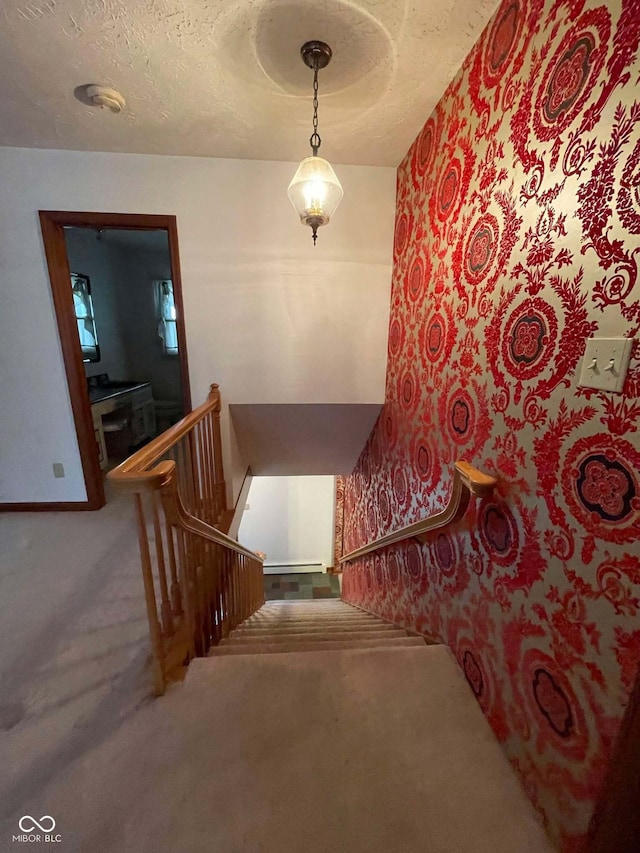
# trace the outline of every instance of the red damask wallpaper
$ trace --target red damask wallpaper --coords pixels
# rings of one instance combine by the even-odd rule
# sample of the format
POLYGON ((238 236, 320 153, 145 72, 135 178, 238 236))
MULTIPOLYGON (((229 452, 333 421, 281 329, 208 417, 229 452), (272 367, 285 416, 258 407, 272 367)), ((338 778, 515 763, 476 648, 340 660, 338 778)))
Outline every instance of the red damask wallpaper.
POLYGON ((640 253, 640 0, 599 4, 582 0, 505 0, 399 167, 386 404, 355 469, 345 482, 344 552, 442 507, 450 487, 452 461, 463 458, 500 478, 496 495, 470 507, 462 523, 426 544, 392 548, 346 567, 344 599, 450 644, 490 722, 554 838, 564 850, 576 849, 584 835, 640 656, 640 283, 637 276, 640 253), (621 396, 576 387, 586 338, 593 336, 635 336, 630 372, 621 396))

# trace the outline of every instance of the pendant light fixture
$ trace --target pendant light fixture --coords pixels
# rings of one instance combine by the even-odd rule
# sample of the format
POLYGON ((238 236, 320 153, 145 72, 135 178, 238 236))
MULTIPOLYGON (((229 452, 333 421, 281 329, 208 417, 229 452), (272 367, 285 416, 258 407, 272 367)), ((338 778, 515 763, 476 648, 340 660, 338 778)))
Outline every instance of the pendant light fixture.
POLYGON ((308 41, 301 47, 301 55, 304 63, 314 71, 313 86, 313 131, 309 141, 313 155, 302 160, 288 188, 288 195, 300 218, 301 224, 311 226, 314 245, 316 244, 318 227, 326 225, 335 211, 343 196, 343 189, 332 167, 328 161, 317 155, 322 141, 318 131, 318 71, 327 66, 332 56, 331 48, 322 41, 308 41))

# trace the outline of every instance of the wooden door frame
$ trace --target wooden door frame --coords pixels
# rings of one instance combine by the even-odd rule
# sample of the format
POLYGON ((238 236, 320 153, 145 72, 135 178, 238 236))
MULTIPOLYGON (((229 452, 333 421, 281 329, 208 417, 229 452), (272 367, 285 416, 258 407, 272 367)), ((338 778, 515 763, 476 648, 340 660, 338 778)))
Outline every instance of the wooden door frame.
POLYGON ((100 468, 80 342, 78 335, 70 278, 70 269, 64 232, 64 227, 104 228, 126 230, 165 230, 168 236, 171 270, 177 316, 177 331, 184 409, 185 413, 191 411, 191 401, 178 243, 177 221, 175 216, 119 213, 101 213, 39 210, 39 214, 57 324, 58 328, 87 495, 86 502, 39 504, 23 508, 57 510, 93 510, 101 508, 105 503, 102 473, 100 468))

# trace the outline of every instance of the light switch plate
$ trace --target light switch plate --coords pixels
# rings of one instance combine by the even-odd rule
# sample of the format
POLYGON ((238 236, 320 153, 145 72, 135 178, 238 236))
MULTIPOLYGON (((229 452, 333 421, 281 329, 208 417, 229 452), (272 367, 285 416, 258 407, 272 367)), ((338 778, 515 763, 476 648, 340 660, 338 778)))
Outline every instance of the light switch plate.
POLYGON ((627 372, 631 354, 633 339, 629 338, 592 338, 587 340, 578 386, 618 393, 622 391, 627 372))

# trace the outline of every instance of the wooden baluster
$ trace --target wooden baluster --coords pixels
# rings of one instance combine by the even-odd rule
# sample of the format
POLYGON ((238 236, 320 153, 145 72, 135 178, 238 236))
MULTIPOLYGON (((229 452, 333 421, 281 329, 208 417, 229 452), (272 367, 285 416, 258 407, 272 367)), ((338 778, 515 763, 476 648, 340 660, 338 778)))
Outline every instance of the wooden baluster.
MULTIPOLYGON (((198 432, 193 446, 196 454, 194 458, 195 464, 195 469, 192 464, 192 470, 195 470, 196 478, 195 477, 193 490, 194 498, 194 507, 193 514, 202 520, 207 520, 204 516, 206 503, 206 492, 203 459, 203 452, 199 441, 198 436, 201 438, 200 426, 198 426, 198 432)), ((202 548, 204 543, 198 539, 196 543, 198 549, 195 558, 201 561, 203 558, 203 552, 202 548)))
POLYGON ((203 519, 210 523, 210 499, 209 495, 210 487, 209 483, 211 475, 208 458, 208 448, 207 421, 206 415, 199 425, 201 435, 202 449, 203 496, 203 519))
POLYGON ((250 592, 251 592, 250 585, 250 567, 247 558, 243 556, 242 561, 243 588, 244 594, 244 619, 248 618, 250 614, 251 603, 250 592))
POLYGON ((158 617, 150 553, 144 511, 142 494, 137 492, 134 497, 137 521, 139 546, 146 606, 150 632, 153 655, 153 676, 156 695, 161 695, 165 692, 166 684, 164 672, 164 648, 161 627, 158 617))
POLYGON ((212 412, 207 417, 209 436, 210 481, 211 504, 212 510, 212 524, 217 525, 220 523, 222 516, 222 508, 220 502, 219 490, 216 480, 215 436, 215 426, 212 412))
POLYGON ((229 568, 230 590, 230 624, 233 630, 237 625, 236 584, 235 574, 236 553, 229 553, 229 568))
POLYGON ((201 657, 204 653, 204 614, 202 590, 202 568, 201 553, 202 555, 201 541, 194 542, 194 537, 189 532, 188 537, 190 541, 190 552, 193 556, 192 573, 195 605, 196 635, 196 654, 201 657))
POLYGON ((221 572, 221 550, 219 545, 213 545, 213 568, 215 596, 215 622, 216 626, 215 635, 215 644, 219 643, 222 637, 222 622, 223 618, 222 599, 221 572))
POLYGON ((203 654, 207 654, 210 644, 209 637, 210 633, 209 612, 209 586, 208 567, 207 563, 208 557, 208 544, 205 540, 201 540, 200 585, 200 590, 202 629, 203 641, 204 643, 203 654))
POLYGON ((173 529, 165 514, 165 529, 170 570, 171 582, 170 594, 172 605, 172 611, 174 616, 179 616, 183 614, 181 589, 178 577, 175 549, 173 529))
POLYGON ((193 431, 192 430, 184 440, 188 474, 188 499, 190 507, 190 513, 197 516, 196 488, 197 476, 196 443, 193 431))
POLYGON ((158 572, 161 595, 161 613, 163 630, 166 637, 170 636, 174 633, 174 629, 172 615, 172 611, 167 580, 162 535, 159 516, 157 495, 154 491, 151 495, 151 501, 155 544, 158 572))
POLYGON ((228 636, 228 619, 227 596, 225 577, 225 565, 226 553, 222 548, 218 548, 218 568, 220 583, 220 593, 221 599, 220 603, 222 620, 221 623, 221 639, 228 636))
MULTIPOLYGON (((204 575, 202 559, 199 559, 196 565, 195 572, 196 583, 195 587, 196 591, 198 605, 197 624, 198 631, 197 635, 198 651, 199 656, 206 655, 206 617, 204 599, 204 575)), ((203 549, 199 549, 201 557, 203 549)))
POLYGON ((217 384, 212 384, 210 389, 209 398, 215 400, 215 405, 212 413, 213 445, 214 481, 218 498, 217 503, 220 509, 220 516, 227 510, 226 495, 226 486, 224 478, 220 422, 221 402, 219 387, 217 384))
POLYGON ((205 487, 206 465, 204 454, 204 439, 202 426, 202 422, 197 424, 195 431, 197 448, 198 475, 199 491, 199 501, 198 510, 196 514, 198 518, 205 519, 206 485, 205 487))
POLYGON ((190 576, 190 569, 185 546, 185 532, 177 527, 176 534, 178 548, 179 566, 179 572, 182 582, 183 604, 185 609, 185 613, 187 628, 187 635, 189 651, 189 657, 192 658, 196 656, 195 638, 196 636, 196 619, 194 611, 194 601, 193 586, 190 576))
POLYGON ((213 602, 212 552, 213 544, 205 541, 204 546, 205 557, 204 564, 205 600, 206 622, 206 631, 205 631, 207 650, 211 647, 212 639, 214 632, 214 622, 212 610, 213 602))
POLYGON ((189 449, 189 454, 191 461, 192 485, 192 503, 190 511, 194 516, 199 517, 199 495, 200 493, 199 478, 198 449, 196 425, 188 435, 189 449))
POLYGON ((173 454, 176 465, 178 487, 178 491, 186 508, 190 511, 190 504, 188 490, 186 487, 187 482, 186 473, 187 464, 185 457, 185 451, 184 440, 179 440, 173 448, 173 454))
POLYGON ((186 550, 189 561, 189 573, 191 590, 193 602, 194 626, 194 640, 196 653, 197 657, 202 655, 201 618, 198 573, 198 562, 195 545, 191 533, 184 532, 186 550))
POLYGON ((217 524, 217 520, 215 508, 214 489, 213 455, 212 450, 212 438, 210 430, 210 414, 204 417, 202 422, 203 438, 203 446, 205 465, 205 489, 206 499, 205 518, 207 522, 213 525, 217 524))
POLYGON ((208 437, 208 457, 209 485, 211 518, 210 523, 214 525, 219 524, 221 516, 217 491, 215 473, 215 457, 214 428, 212 414, 208 413, 206 422, 208 437))
POLYGON ((251 565, 252 569, 252 585, 253 589, 252 598, 252 614, 258 609, 259 605, 258 571, 258 565, 259 565, 256 561, 252 561, 251 565))
POLYGON ((256 561, 252 561, 251 565, 252 567, 252 587, 253 591, 252 596, 252 614, 258 609, 259 603, 259 597, 258 599, 259 590, 257 580, 258 577, 257 572, 257 565, 256 561))
POLYGON ((238 622, 241 623, 245 618, 244 614, 245 610, 244 605, 244 584, 243 567, 244 557, 241 555, 236 555, 237 571, 238 584, 239 602, 238 622))
POLYGON ((247 619, 250 613, 250 579, 248 571, 248 562, 246 557, 242 557, 243 588, 244 610, 243 618, 247 619))
POLYGON ((209 622, 208 599, 208 574, 207 570, 208 544, 206 541, 201 541, 201 557, 199 571, 199 577, 200 583, 199 588, 201 608, 201 620, 203 643, 203 655, 207 654, 209 646, 209 622))
POLYGON ((229 552, 225 553, 225 572, 227 579, 228 601, 228 612, 229 630, 236 626, 233 624, 234 614, 234 598, 233 575, 233 559, 235 555, 229 552))
POLYGON ((228 637, 231 623, 231 602, 229 572, 229 551, 223 551, 220 558, 220 566, 222 581, 222 637, 228 637))
POLYGON ((242 605, 240 597, 240 568, 239 564, 240 560, 238 554, 233 554, 233 584, 235 591, 235 618, 236 628, 240 623, 242 611, 242 605))
POLYGON ((208 543, 208 558, 207 562, 208 582, 208 597, 209 629, 209 645, 212 646, 216 644, 216 603, 215 599, 216 593, 215 570, 215 547, 214 543, 208 543))
MULTIPOLYGON (((186 479, 188 475, 188 465, 186 461, 186 447, 184 441, 180 441, 177 446, 177 471, 178 475, 177 484, 178 492, 183 499, 184 494, 189 492, 186 479)), ((187 563, 190 567, 197 565, 198 561, 198 553, 200 549, 200 542, 190 538, 185 542, 187 563)))
POLYGON ((178 491, 189 510, 189 495, 186 487, 187 481, 187 464, 185 456, 185 450, 184 441, 182 440, 175 445, 175 458, 177 474, 178 491))

